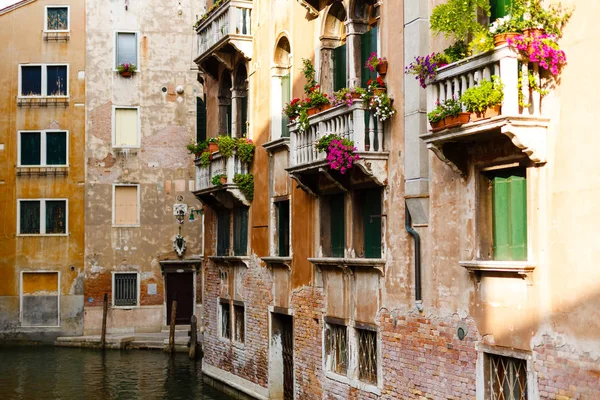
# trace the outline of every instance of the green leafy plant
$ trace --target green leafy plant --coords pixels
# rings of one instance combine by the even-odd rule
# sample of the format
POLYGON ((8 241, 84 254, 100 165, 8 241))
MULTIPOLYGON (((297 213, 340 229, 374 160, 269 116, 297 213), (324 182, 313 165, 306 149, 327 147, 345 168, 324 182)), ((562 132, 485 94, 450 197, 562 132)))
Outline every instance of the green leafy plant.
POLYGON ((436 107, 430 112, 427 115, 428 119, 430 123, 435 123, 440 121, 444 119, 446 115, 444 107, 438 102, 436 107))
POLYGON ((468 41, 474 33, 484 30, 484 27, 477 22, 478 13, 480 9, 487 15, 489 15, 490 9, 489 0, 449 0, 447 3, 441 4, 434 8, 430 18, 430 22, 432 31, 437 34, 443 33, 446 38, 452 37, 456 40, 461 40, 468 41))
POLYGON ((211 180, 212 185, 219 187, 223 186, 223 184, 221 180, 222 177, 226 179, 228 175, 224 174, 217 174, 212 177, 211 180))
POLYGON ((327 94, 320 92, 320 85, 317 84, 309 89, 308 98, 304 100, 303 106, 304 108, 318 107, 323 105, 330 104, 330 101, 327 94))
POLYGON ((373 95, 370 99, 368 104, 370 109, 374 111, 376 117, 382 122, 392 117, 396 112, 392 104, 392 100, 385 92, 378 95, 373 95))
POLYGON ((541 0, 513 0, 511 7, 512 13, 519 20, 521 29, 543 29, 548 34, 556 36, 558 38, 562 37, 562 31, 570 19, 573 13, 573 7, 565 7, 562 3, 554 4, 544 7, 541 0))
POLYGON ((456 96, 451 97, 453 98, 448 99, 442 103, 441 107, 443 107, 444 113, 445 116, 454 117, 458 116, 462 110, 462 106, 460 98, 459 100, 456 96))
POLYGON ((200 155, 198 160, 201 167, 208 167, 210 164, 212 160, 212 153, 205 151, 200 155))
POLYGON ((482 80, 478 85, 468 89, 464 92, 460 99, 461 102, 465 105, 465 109, 469 112, 482 113, 486 111, 487 109, 501 104, 503 100, 503 85, 498 76, 492 76, 492 80, 482 80))
POLYGON ((205 151, 208 147, 208 143, 206 141, 202 141, 200 142, 187 144, 186 147, 189 152, 189 154, 193 154, 197 155, 205 151))
POLYGON ((254 191, 254 178, 253 174, 249 173, 250 174, 235 174, 234 179, 234 183, 238 185, 239 188, 249 201, 253 201, 254 191))
POLYGON ((117 66, 117 71, 120 73, 129 72, 133 73, 136 72, 137 68, 135 64, 129 63, 122 63, 117 66))
POLYGON ((482 31, 475 34, 472 41, 469 44, 468 48, 471 55, 482 54, 494 50, 495 47, 494 42, 492 35, 487 32, 482 31))
POLYGON ((335 107, 341 105, 351 106, 356 95, 359 99, 362 95, 366 94, 366 90, 362 88, 358 87, 354 88, 343 88, 333 93, 331 100, 333 106, 335 107))
POLYGON ((466 58, 469 54, 469 49, 466 41, 462 40, 458 40, 452 45, 446 48, 443 52, 436 55, 435 61, 441 66, 445 64, 449 64, 466 58))
POLYGON ((251 163, 253 159, 255 150, 255 146, 251 139, 243 138, 239 138, 237 141, 237 154, 240 160, 241 161, 247 163, 251 163))
POLYGON ((303 66, 302 70, 301 70, 306 80, 306 84, 304 86, 304 92, 309 96, 311 92, 311 89, 315 87, 318 83, 315 79, 315 70, 314 66, 311 61, 312 60, 306 59, 302 59, 303 66))
POLYGON ((225 135, 221 135, 218 139, 218 146, 219 152, 222 156, 226 158, 231 157, 236 146, 236 140, 229 136, 225 135))
POLYGON ((549 91, 540 87, 537 80, 536 75, 534 74, 532 69, 528 69, 528 72, 526 76, 524 75, 522 70, 519 70, 518 81, 517 85, 518 91, 518 102, 521 107, 525 108, 530 107, 531 103, 525 103, 524 82, 527 82, 529 90, 538 92, 542 97, 548 94, 549 91))
POLYGON ((195 24, 193 28, 197 28, 214 10, 222 4, 225 0, 216 0, 213 4, 199 19, 195 24))
POLYGON ((309 129, 310 125, 308 117, 307 109, 303 107, 300 111, 298 118, 298 128, 299 132, 305 132, 309 129))
POLYGON ((326 152, 332 140, 342 140, 340 136, 336 134, 329 134, 322 136, 315 144, 315 149, 319 152, 326 152))

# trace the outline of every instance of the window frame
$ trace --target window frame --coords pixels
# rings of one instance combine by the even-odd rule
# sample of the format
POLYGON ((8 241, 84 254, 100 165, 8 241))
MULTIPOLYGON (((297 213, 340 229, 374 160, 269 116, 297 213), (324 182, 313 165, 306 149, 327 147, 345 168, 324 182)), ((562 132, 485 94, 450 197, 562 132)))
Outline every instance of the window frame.
POLYGON ((69 167, 69 130, 51 129, 45 130, 17 130, 17 167, 29 168, 42 167, 56 168, 63 167, 69 167), (23 165, 21 162, 21 133, 37 133, 40 133, 40 165, 23 165), (66 164, 47 164, 47 153, 46 155, 47 148, 46 133, 66 133, 66 164))
POLYGON ((44 8, 44 28, 43 32, 46 33, 69 33, 70 31, 71 26, 70 21, 71 14, 70 5, 66 4, 64 5, 57 4, 53 5, 46 5, 44 8), (67 21, 68 29, 64 30, 49 30, 48 27, 48 9, 52 9, 53 8, 67 8, 67 21))
POLYGON ((18 65, 18 98, 70 98, 70 84, 69 80, 70 76, 70 65, 67 63, 24 63, 18 65), (53 96, 47 94, 47 67, 53 67, 66 66, 66 94, 64 95, 53 96), (41 95, 22 95, 22 67, 35 67, 37 66, 41 67, 41 95))
POLYGON ((112 228, 136 228, 141 226, 141 202, 140 183, 113 183, 112 188, 112 228), (116 196, 116 187, 133 187, 134 185, 137 189, 137 224, 116 224, 115 220, 116 212, 116 202, 115 204, 116 196))
POLYGON ((219 304, 218 311, 218 328, 219 334, 218 336, 221 340, 229 342, 233 342, 232 322, 233 318, 232 317, 232 309, 230 300, 221 298, 219 298, 218 303, 219 304), (225 307, 228 311, 228 320, 226 325, 228 328, 229 337, 224 335, 223 326, 223 310, 225 307))
POLYGON ((231 306, 232 313, 230 310, 231 334, 231 341, 241 345, 245 345, 246 331, 246 306, 244 302, 233 300, 231 306), (237 328, 236 323, 237 325, 236 307, 242 309, 243 321, 243 325, 242 340, 238 340, 237 335, 237 328))
POLYGON ((54 237, 69 236, 69 203, 68 198, 17 198, 17 211, 16 215, 17 225, 16 236, 21 237, 37 237, 41 236, 48 237, 54 237), (21 201, 40 201, 40 233, 21 233, 20 219, 21 215, 21 201), (46 233, 46 201, 65 201, 65 233, 46 233))
MULTIPOLYGON (((324 351, 325 361, 324 359, 325 370, 331 373, 344 377, 348 377, 349 372, 351 371, 350 364, 350 358, 354 347, 350 345, 349 334, 349 327, 343 320, 339 321, 334 321, 332 317, 325 318, 325 331, 329 330, 328 334, 324 336, 324 351), (339 329, 344 328, 346 345, 345 352, 346 356, 345 363, 345 374, 337 370, 335 366, 329 364, 328 360, 330 356, 338 351, 333 349, 328 341, 331 336, 334 329, 339 329)), ((340 349, 339 353, 343 353, 340 349)), ((333 361, 333 355, 331 360, 333 361)))
POLYGON ((112 128, 111 139, 111 147, 114 149, 137 149, 141 148, 141 117, 140 106, 128 106, 112 105, 112 120, 111 124, 112 128), (119 109, 135 109, 137 112, 137 145, 130 145, 120 146, 116 144, 116 111, 119 109))
POLYGON ((118 72, 117 66, 118 58, 118 49, 117 42, 119 33, 131 34, 135 34, 136 38, 136 73, 141 72, 140 59, 140 32, 133 30, 114 30, 113 33, 113 72, 118 72))
POLYGON ((29 328, 54 328, 61 327, 61 271, 57 270, 37 270, 33 271, 29 270, 23 270, 19 272, 19 326, 29 328), (36 274, 38 273, 54 273, 58 274, 58 286, 57 290, 58 294, 58 313, 57 311, 58 316, 57 321, 58 325, 54 326, 39 326, 23 325, 23 274, 36 274))
POLYGON ((111 271, 111 308, 120 309, 128 309, 139 308, 141 303, 140 302, 140 273, 137 271, 111 271), (115 275, 121 275, 124 274, 136 274, 136 306, 119 306, 115 305, 115 287, 116 289, 115 280, 115 275))

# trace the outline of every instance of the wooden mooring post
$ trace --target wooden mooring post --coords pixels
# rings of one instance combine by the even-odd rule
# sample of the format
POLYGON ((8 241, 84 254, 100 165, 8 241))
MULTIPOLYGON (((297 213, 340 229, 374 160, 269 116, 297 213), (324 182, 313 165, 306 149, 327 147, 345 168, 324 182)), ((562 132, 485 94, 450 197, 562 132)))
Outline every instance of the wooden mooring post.
POLYGON ((104 350, 106 345, 106 334, 107 322, 108 300, 108 294, 106 293, 104 294, 103 303, 103 313, 102 322, 101 343, 101 349, 104 350))
POLYGON ((174 352, 175 340, 175 335, 176 317, 177 301, 175 297, 172 302, 171 312, 170 327, 168 352, 172 353, 174 352))
POLYGON ((190 344, 189 353, 189 358, 193 360, 195 360, 197 356, 197 317, 194 315, 192 315, 191 320, 190 344))

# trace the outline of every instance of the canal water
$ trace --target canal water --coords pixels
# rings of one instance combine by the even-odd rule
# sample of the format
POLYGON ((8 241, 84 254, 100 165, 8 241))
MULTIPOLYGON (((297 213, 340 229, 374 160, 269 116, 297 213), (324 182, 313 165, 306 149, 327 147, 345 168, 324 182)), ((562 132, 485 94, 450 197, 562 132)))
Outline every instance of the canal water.
POLYGON ((178 354, 173 357, 159 351, 107 351, 103 353, 97 350, 85 349, 57 348, 49 347, 0 347, 0 399, 5 400, 20 399, 26 400, 83 399, 87 400, 106 399, 140 400, 169 399, 233 400, 232 398, 202 383, 201 361, 191 362, 185 354, 178 354))

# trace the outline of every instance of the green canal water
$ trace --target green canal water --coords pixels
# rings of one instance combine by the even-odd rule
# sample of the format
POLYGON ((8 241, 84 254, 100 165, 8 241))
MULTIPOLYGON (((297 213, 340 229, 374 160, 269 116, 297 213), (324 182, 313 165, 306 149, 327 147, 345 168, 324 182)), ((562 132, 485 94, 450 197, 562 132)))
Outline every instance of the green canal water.
POLYGON ((0 347, 0 400, 21 399, 25 400, 82 399, 88 400, 105 399, 141 400, 170 399, 232 400, 232 398, 204 384, 202 380, 201 362, 190 361, 185 354, 178 354, 173 357, 158 351, 107 351, 103 353, 98 350, 45 347, 0 347))

